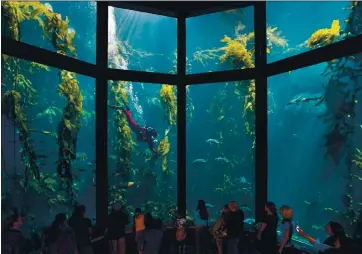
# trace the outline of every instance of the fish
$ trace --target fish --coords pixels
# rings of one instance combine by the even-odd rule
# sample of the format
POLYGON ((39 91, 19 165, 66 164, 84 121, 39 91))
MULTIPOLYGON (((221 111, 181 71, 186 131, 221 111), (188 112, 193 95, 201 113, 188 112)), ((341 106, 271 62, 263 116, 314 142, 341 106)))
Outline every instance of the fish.
POLYGON ((301 112, 310 113, 320 115, 326 112, 327 111, 327 107, 325 103, 324 102, 324 93, 301 93, 292 98, 291 100, 286 103, 286 105, 285 109, 289 111, 291 111, 296 114, 298 111, 301 112))
POLYGON ((116 160, 118 157, 115 155, 109 155, 109 158, 113 160, 116 160))
POLYGON ((313 225, 312 224, 312 229, 319 230, 323 229, 324 227, 323 226, 313 225))
POLYGON ((306 201, 303 202, 308 205, 312 204, 312 202, 306 201))
MULTIPOLYGON (((135 185, 135 182, 126 182, 128 183, 121 184, 120 183, 117 187, 121 189, 126 189, 131 187, 135 185)), ((136 187, 138 188, 139 187, 139 183, 136 187)))
POLYGON ((211 145, 214 144, 221 144, 221 142, 219 140, 215 139, 209 139, 205 141, 207 143, 211 145))
POLYGON ((193 164, 206 164, 207 162, 207 160, 203 159, 197 159, 193 161, 193 164))
POLYGON ((244 176, 240 176, 242 177, 236 178, 234 182, 241 184, 249 184, 250 186, 251 183, 247 181, 245 177, 244 176))
POLYGON ((45 155, 36 155, 37 158, 47 158, 47 156, 45 155))
POLYGON ((216 206, 208 203, 207 203, 204 205, 208 208, 214 208, 216 206))
POLYGON ((244 218, 244 223, 249 224, 254 224, 255 222, 255 218, 246 218, 245 220, 244 218))
POLYGON ((243 211, 252 211, 252 209, 246 206, 242 206, 241 209, 243 211))
POLYGON ((93 166, 95 163, 96 165, 95 161, 90 161, 92 162, 88 162, 87 165, 89 166, 93 166))
POLYGON ((322 210, 329 212, 334 212, 332 211, 337 212, 339 211, 336 211, 332 208, 325 208, 322 210))
POLYGON ((223 157, 218 157, 214 159, 216 160, 215 161, 219 162, 220 163, 230 163, 230 162, 227 158, 223 157))

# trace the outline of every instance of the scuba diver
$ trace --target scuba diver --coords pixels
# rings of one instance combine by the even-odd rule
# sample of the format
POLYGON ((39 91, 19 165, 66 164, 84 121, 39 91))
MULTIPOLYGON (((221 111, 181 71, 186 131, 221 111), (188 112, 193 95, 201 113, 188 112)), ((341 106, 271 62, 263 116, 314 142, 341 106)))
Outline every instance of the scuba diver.
POLYGON ((152 127, 144 126, 139 126, 133 118, 129 108, 126 104, 122 98, 123 104, 124 106, 107 105, 109 106, 109 108, 117 110, 122 110, 126 115, 128 123, 133 131, 135 132, 137 137, 137 141, 147 142, 146 143, 148 144, 150 151, 151 149, 154 153, 154 157, 157 157, 158 154, 156 148, 154 147, 154 143, 158 141, 156 139, 158 135, 157 133, 152 127))

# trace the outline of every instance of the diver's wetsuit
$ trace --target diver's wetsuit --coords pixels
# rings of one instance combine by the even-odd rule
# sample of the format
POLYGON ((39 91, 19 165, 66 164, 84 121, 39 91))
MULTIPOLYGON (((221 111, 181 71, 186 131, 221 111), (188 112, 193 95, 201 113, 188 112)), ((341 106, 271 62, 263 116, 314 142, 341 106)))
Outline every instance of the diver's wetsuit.
POLYGON ((131 113, 129 107, 125 106, 124 107, 111 105, 108 107, 115 109, 122 110, 126 115, 128 123, 129 124, 131 129, 135 132, 137 136, 137 140, 140 141, 146 142, 151 150, 156 154, 157 154, 157 151, 155 147, 154 149, 154 144, 152 138, 152 137, 148 132, 146 128, 147 127, 140 127, 133 118, 131 113))

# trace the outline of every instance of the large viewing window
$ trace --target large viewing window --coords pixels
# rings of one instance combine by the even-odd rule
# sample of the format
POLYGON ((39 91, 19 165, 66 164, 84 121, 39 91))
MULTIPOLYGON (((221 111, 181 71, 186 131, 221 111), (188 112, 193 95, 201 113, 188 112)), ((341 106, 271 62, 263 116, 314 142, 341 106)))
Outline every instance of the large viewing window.
POLYGON ((362 200, 361 169, 362 130, 359 124, 362 120, 360 103, 362 99, 362 94, 357 92, 362 87, 361 66, 362 53, 353 56, 339 59, 271 77, 267 80, 269 92, 268 105, 274 110, 268 117, 268 198, 276 203, 278 207, 286 203, 295 209, 295 219, 304 230, 323 240, 325 234, 324 225, 319 222, 337 221, 341 222, 348 228, 349 233, 354 228, 348 222, 358 219, 353 214, 354 209, 360 209, 362 200))
POLYGON ((109 106, 108 113, 108 160, 109 192, 110 204, 118 201, 124 205, 129 213, 134 214, 135 208, 142 207, 145 212, 149 212, 155 217, 162 217, 168 224, 172 222, 170 210, 176 208, 177 182, 176 174, 177 166, 177 106, 177 86, 136 83, 121 81, 109 81, 108 90, 109 106))
POLYGON ((200 73, 235 69, 250 68, 254 68, 254 53, 253 49, 254 45, 254 7, 234 9, 206 15, 188 18, 186 22, 187 27, 186 31, 187 47, 187 73, 200 73))
POLYGON ((108 56, 110 68, 126 70, 140 70, 148 72, 176 73, 176 42, 177 36, 176 23, 176 19, 169 17, 113 7, 109 7, 108 26, 108 56), (122 60, 115 60, 118 56, 122 56, 122 60))
POLYGON ((247 81, 189 86, 187 90, 187 195, 187 204, 188 214, 192 217, 199 199, 203 199, 208 205, 211 221, 216 221, 223 206, 230 200, 239 200, 246 217, 253 218, 254 214, 255 184, 254 165, 255 153, 254 149, 255 135, 255 80, 247 81))
POLYGON ((87 206, 87 214, 91 217, 95 217, 95 193, 96 189, 95 172, 95 79, 66 71, 53 68, 37 63, 2 55, 2 112, 2 172, 1 178, 3 210, 6 214, 14 206, 20 208, 33 219, 24 219, 26 234, 50 224, 57 213, 66 211, 78 202, 87 206))

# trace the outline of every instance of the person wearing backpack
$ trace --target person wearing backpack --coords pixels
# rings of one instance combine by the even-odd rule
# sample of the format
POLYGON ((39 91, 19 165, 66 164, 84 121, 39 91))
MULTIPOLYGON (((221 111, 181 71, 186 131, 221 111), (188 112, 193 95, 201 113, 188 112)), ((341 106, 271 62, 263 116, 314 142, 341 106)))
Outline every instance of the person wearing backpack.
POLYGON ((209 214, 204 200, 199 200, 198 203, 197 207, 194 214, 194 223, 196 227, 196 254, 203 254, 207 253, 208 249, 208 237, 209 233, 208 228, 208 224, 209 214))

